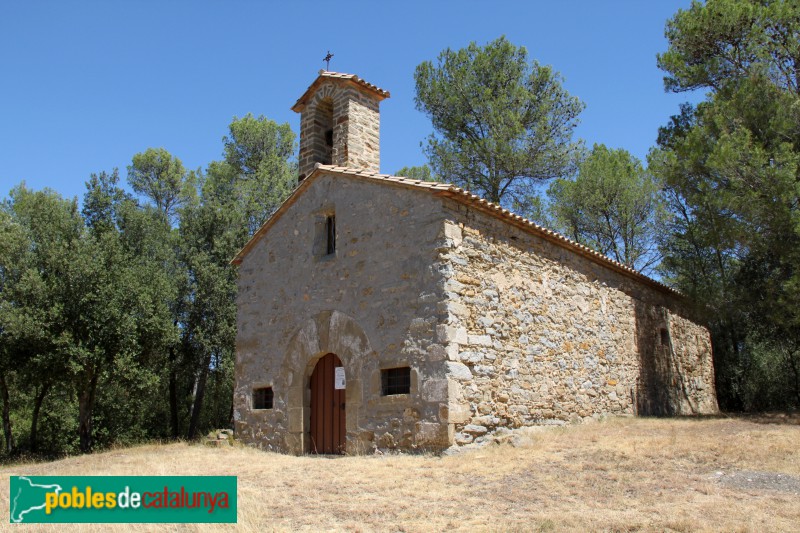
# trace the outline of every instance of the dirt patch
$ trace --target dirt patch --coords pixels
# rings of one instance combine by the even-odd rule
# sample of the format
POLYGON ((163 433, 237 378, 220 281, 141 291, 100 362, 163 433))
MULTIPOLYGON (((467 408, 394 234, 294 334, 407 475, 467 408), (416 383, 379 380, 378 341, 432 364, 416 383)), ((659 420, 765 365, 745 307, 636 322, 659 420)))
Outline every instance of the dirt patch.
POLYGON ((774 491, 792 494, 800 496, 800 477, 797 477, 782 473, 751 471, 742 471, 726 472, 718 471, 712 477, 716 482, 739 490, 750 491, 774 491))

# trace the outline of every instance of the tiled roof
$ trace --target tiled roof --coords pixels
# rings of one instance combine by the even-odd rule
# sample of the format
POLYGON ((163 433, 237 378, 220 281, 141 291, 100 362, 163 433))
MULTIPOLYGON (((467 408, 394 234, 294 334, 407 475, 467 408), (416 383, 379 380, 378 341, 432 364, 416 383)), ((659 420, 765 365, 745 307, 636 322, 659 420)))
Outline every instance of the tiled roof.
POLYGON ((305 106, 308 100, 314 93, 319 85, 327 80, 334 80, 349 83, 353 83, 360 87, 376 95, 381 100, 391 97, 389 91, 380 88, 375 85, 365 81, 354 74, 340 73, 320 70, 317 78, 291 108, 294 111, 301 112, 305 106))
POLYGON ((253 236, 230 263, 240 264, 244 257, 260 238, 294 202, 317 176, 324 174, 332 174, 360 178, 389 185, 426 190, 437 196, 445 196, 465 205, 472 207, 495 217, 587 258, 598 264, 605 266, 652 287, 674 294, 681 295, 681 293, 635 270, 561 234, 543 227, 492 202, 486 200, 466 190, 448 183, 430 182, 408 178, 377 173, 372 171, 327 165, 317 163, 312 173, 302 181, 291 195, 253 236))

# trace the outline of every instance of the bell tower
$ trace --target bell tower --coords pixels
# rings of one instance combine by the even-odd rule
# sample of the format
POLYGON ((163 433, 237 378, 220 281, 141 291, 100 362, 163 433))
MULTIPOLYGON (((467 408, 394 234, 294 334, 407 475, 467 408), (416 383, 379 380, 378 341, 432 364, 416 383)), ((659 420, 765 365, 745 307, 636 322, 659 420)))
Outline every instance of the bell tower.
POLYGON ((291 109, 301 114, 299 160, 299 182, 309 175, 317 163, 379 172, 380 166, 380 124, 379 105, 382 100, 390 97, 390 93, 353 75, 321 70, 317 78, 291 109))

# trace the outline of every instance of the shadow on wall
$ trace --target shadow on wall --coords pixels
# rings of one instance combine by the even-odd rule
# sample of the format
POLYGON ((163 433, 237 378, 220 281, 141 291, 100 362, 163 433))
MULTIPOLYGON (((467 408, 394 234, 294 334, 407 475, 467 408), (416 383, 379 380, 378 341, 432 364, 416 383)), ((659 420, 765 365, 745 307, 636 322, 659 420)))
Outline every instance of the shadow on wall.
POLYGON ((635 300, 636 340, 639 359, 639 374, 634 393, 637 416, 672 416, 686 414, 691 414, 692 409, 687 395, 683 393, 685 389, 685 377, 675 359, 673 345, 670 332, 668 311, 660 306, 649 305, 639 300, 635 300), (688 403, 689 413, 682 409, 684 401, 688 403))

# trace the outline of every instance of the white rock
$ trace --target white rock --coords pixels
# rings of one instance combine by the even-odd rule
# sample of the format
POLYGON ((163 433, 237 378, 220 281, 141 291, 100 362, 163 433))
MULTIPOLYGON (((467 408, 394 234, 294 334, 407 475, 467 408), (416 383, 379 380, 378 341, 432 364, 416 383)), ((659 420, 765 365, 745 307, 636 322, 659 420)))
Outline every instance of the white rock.
POLYGON ((468 335, 468 344, 472 345, 485 346, 491 346, 492 342, 491 338, 487 335, 468 335))
POLYGON ((469 368, 465 365, 461 363, 457 362, 453 362, 447 361, 447 374, 451 377, 458 380, 471 380, 473 377, 472 373, 469 368))
POLYGON ((468 433, 474 435, 482 435, 487 433, 488 431, 486 427, 477 425, 469 424, 464 427, 463 430, 464 433, 468 433))

